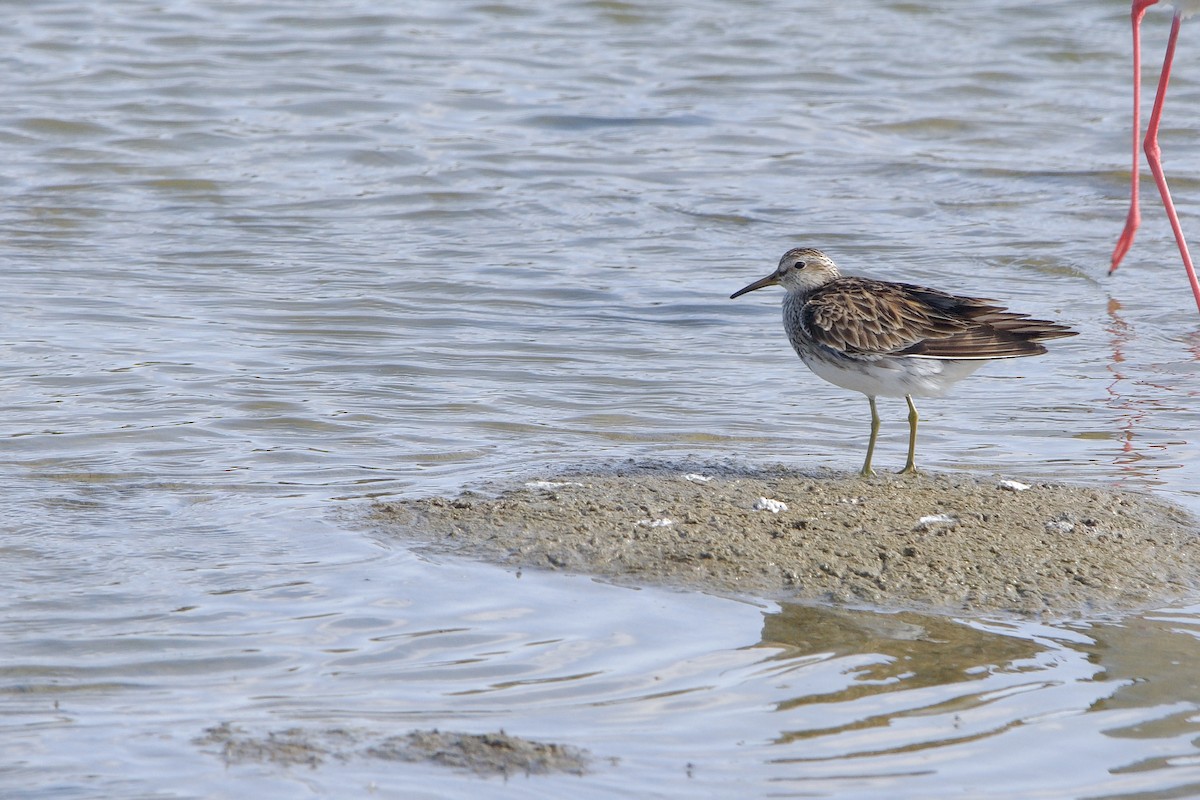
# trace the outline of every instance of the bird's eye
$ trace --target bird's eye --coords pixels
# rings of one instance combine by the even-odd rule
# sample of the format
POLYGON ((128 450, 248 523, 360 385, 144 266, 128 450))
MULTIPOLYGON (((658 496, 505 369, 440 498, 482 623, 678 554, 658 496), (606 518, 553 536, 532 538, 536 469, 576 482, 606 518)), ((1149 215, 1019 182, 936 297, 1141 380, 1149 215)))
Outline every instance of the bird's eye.
POLYGON ((794 262, 794 267, 799 270, 805 268, 807 265, 806 261, 801 260, 794 262))

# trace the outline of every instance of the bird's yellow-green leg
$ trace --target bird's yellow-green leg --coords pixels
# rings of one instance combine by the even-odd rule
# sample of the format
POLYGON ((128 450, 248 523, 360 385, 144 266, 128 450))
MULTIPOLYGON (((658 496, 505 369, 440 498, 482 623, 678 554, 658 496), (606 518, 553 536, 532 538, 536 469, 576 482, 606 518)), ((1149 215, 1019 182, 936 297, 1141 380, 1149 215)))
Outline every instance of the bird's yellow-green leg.
POLYGON ((864 477, 873 475, 874 473, 871 467, 872 458, 880 425, 880 420, 877 413, 875 397, 869 395, 867 398, 870 406, 871 416, 871 431, 865 460, 861 472, 864 477))
POLYGON ((906 395, 906 400, 908 404, 909 410, 908 420, 910 425, 910 436, 907 461, 905 467, 901 470, 901 474, 919 474, 915 466, 915 450, 917 431, 917 426, 919 418, 917 411, 910 395, 906 395))

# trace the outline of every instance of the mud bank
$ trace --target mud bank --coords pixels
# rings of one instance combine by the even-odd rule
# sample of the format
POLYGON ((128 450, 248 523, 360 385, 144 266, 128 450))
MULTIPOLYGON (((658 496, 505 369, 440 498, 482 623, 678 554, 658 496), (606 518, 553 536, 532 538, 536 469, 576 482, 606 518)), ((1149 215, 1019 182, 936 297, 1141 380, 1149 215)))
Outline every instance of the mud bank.
POLYGON ((455 498, 437 497, 378 504, 373 513, 390 532, 433 549, 514 566, 591 574, 621 583, 665 585, 778 599, 814 600, 951 613, 1010 612, 1025 615, 1061 615, 1145 608, 1195 595, 1200 574, 1200 541, 1194 521, 1185 511, 1147 495, 1054 483, 1027 484, 1001 477, 942 475, 858 477, 832 473, 798 473, 781 467, 760 469, 632 464, 619 468, 534 478, 490 494, 467 492, 455 498))

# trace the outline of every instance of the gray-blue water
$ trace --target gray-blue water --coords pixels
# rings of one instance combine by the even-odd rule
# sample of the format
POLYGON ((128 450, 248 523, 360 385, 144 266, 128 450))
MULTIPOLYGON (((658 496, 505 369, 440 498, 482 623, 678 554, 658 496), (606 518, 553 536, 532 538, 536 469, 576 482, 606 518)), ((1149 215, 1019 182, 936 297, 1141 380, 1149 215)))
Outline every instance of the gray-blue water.
MULTIPOLYGON (((1104 275, 1128 203, 1130 48, 1126 2, 903 2, 405 2, 64 1, 0 5, 0 344, 0 795, 23 798, 376 796, 381 797, 1185 797, 1200 791, 1200 608, 1114 620, 1017 624, 798 609, 422 557, 362 521, 371 498, 425 495, 612 458, 659 456, 857 468, 866 438, 866 403, 804 371, 780 331, 776 295, 725 299, 798 244, 824 248, 848 271, 996 298, 1081 330, 1047 357, 991 366, 923 409, 921 465, 935 471, 992 471, 1146 489, 1198 510, 1200 321, 1151 185, 1140 239, 1116 277, 1104 275), (495 779, 347 753, 312 767, 251 760, 227 765, 203 731, 226 721, 253 737, 294 728, 320 741, 338 728, 366 744, 416 728, 496 731, 587 748, 598 758, 589 775, 495 779)), ((1200 25, 1185 23, 1162 137, 1168 172, 1185 223, 1200 240, 1200 25)), ((877 467, 902 464, 906 432, 903 403, 886 403, 877 467)), ((1160 59, 1169 13, 1147 15, 1147 72, 1160 59)))

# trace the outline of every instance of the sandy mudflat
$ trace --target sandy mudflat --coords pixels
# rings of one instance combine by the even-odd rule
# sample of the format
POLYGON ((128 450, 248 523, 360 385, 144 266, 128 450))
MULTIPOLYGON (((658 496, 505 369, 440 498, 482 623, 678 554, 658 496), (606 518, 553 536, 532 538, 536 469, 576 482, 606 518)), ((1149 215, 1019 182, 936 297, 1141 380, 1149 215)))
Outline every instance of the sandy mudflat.
POLYGON ((1200 537, 1194 520, 1186 512, 1148 495, 1053 483, 1022 483, 1007 476, 885 475, 868 479, 837 473, 801 473, 781 467, 759 468, 633 463, 589 472, 534 477, 488 494, 466 492, 455 498, 436 497, 378 504, 374 512, 390 532, 434 549, 515 566, 591 574, 622 583, 665 585, 777 599, 815 600, 952 613, 1008 612, 1050 616, 1146 608, 1195 595, 1200 579, 1200 537))

